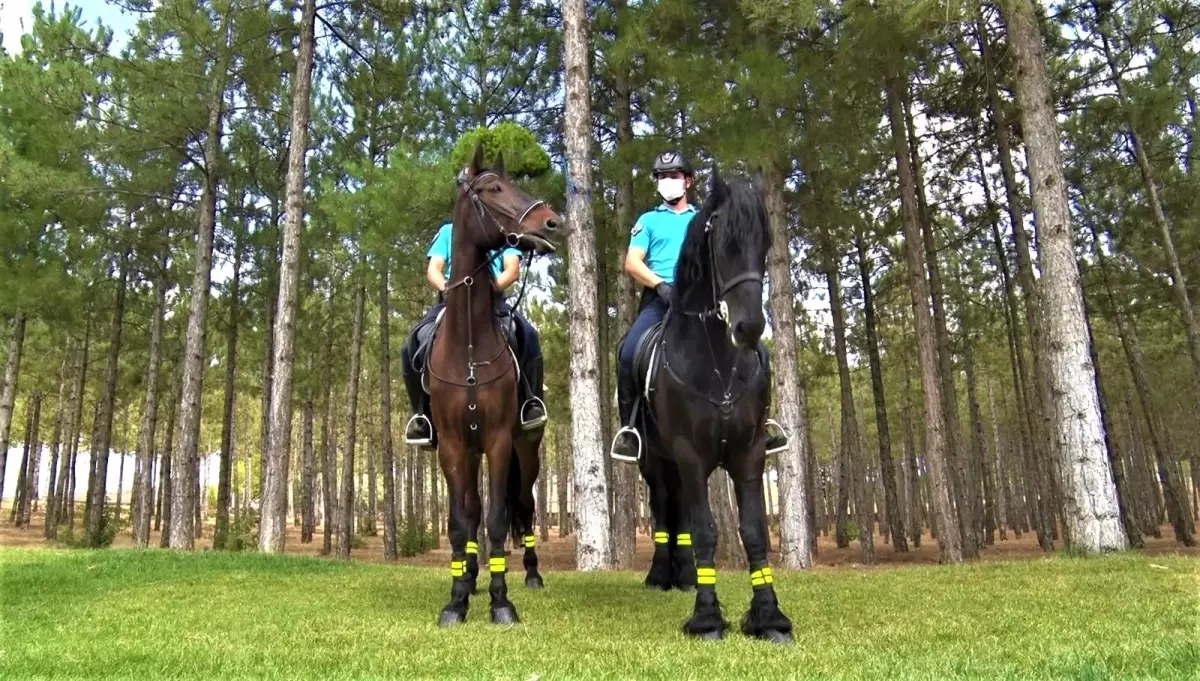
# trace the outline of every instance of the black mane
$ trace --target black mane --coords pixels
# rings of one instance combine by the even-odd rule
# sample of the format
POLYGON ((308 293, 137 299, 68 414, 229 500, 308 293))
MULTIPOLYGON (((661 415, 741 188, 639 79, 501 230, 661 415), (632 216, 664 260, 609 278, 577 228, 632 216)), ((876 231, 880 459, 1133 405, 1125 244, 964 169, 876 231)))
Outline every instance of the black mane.
POLYGON ((690 221, 687 233, 675 271, 675 286, 682 299, 689 290, 701 284, 709 288, 709 258, 705 227, 709 220, 713 218, 714 237, 713 242, 717 259, 728 253, 745 251, 764 252, 771 247, 771 239, 765 205, 760 191, 748 180, 736 177, 727 182, 714 174, 712 189, 702 206, 690 221))

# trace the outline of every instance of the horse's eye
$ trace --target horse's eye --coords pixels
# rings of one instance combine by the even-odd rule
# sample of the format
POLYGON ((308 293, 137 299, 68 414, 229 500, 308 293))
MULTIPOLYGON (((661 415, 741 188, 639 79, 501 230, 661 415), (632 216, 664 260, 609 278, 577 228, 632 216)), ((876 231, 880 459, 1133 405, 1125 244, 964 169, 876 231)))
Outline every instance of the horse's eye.
POLYGON ((501 187, 498 185, 492 185, 488 190, 490 193, 497 194, 501 192, 501 187))

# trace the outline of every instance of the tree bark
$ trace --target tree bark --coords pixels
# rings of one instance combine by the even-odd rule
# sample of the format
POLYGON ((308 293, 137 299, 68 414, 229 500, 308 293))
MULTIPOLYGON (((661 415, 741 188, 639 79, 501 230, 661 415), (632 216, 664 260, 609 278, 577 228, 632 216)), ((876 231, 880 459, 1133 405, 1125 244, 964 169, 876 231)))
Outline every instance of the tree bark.
POLYGON ((908 552, 903 522, 902 506, 899 499, 891 450, 891 441, 874 304, 874 295, 870 274, 871 265, 865 243, 861 235, 856 238, 859 270, 862 288, 865 331, 870 367, 879 443, 879 457, 882 481, 884 489, 886 522, 890 530, 894 550, 898 552, 908 552))
POLYGON ((20 502, 14 510, 17 511, 17 527, 29 527, 31 523, 33 506, 36 500, 37 490, 37 470, 40 463, 40 454, 41 447, 40 434, 41 412, 44 399, 43 394, 39 391, 34 393, 31 401, 29 423, 26 433, 26 448, 23 466, 18 484, 18 494, 20 502))
POLYGON ((568 455, 563 446, 563 426, 555 428, 554 439, 557 474, 558 511, 557 515, 559 538, 567 537, 572 531, 568 510, 568 487, 569 483, 567 459, 568 455))
MULTIPOLYGON (((61 451, 63 429, 65 413, 71 400, 70 395, 65 392, 68 388, 69 379, 68 370, 69 358, 73 353, 69 348, 61 365, 55 410, 54 427, 51 446, 51 458, 48 470, 49 474, 45 512, 44 536, 49 539, 55 539, 58 511, 61 501, 60 481, 66 474, 67 455, 61 451)), ((2 452, 0 456, 7 456, 7 452, 2 452)))
POLYGON ((338 558, 349 559, 354 536, 354 493, 355 487, 354 468, 359 382, 363 327, 365 288, 360 281, 355 288, 354 314, 351 344, 349 384, 347 395, 346 430, 346 444, 343 453, 341 499, 340 504, 341 512, 339 529, 338 558))
MULTIPOLYGON (((328 328, 326 334, 325 362, 323 379, 322 436, 320 447, 322 471, 323 517, 323 543, 321 555, 329 555, 332 551, 332 540, 336 517, 337 495, 336 452, 335 436, 332 432, 332 410, 333 404, 332 381, 333 346, 333 335, 328 328)), ((332 320, 332 300, 330 300, 329 314, 332 320)))
MULTIPOLYGON (((313 445, 314 411, 313 392, 310 384, 306 384, 304 392, 304 401, 302 421, 302 470, 300 507, 301 511, 301 543, 307 544, 312 542, 315 525, 314 480, 314 454, 313 445)), ((307 360, 307 375, 312 376, 312 360, 310 355, 307 360)))
POLYGON ((1000 541, 1007 541, 1007 530, 1009 523, 1009 511, 1012 507, 1012 499, 1005 468, 1003 463, 1001 442, 991 379, 987 378, 986 387, 993 444, 993 483, 995 491, 996 515, 1000 541))
POLYGON ((0 491, 3 487, 8 451, 10 445, 11 423, 13 414, 26 326, 26 319, 24 311, 19 311, 10 323, 10 337, 5 372, 3 389, 0 393, 0 491))
MULTIPOLYGON (((314 67, 316 0, 305 0, 300 27, 298 56, 294 78, 286 192, 286 219, 283 238, 283 253, 280 271, 278 303, 274 332, 269 428, 268 432, 259 542, 260 551, 270 553, 283 552, 287 528, 287 490, 292 427, 292 401, 296 313, 298 290, 300 246, 304 207, 305 160, 308 144, 311 73, 314 67)), ((359 318, 362 306, 360 299, 358 305, 359 318)))
POLYGON ((229 530, 229 522, 232 470, 234 458, 234 411, 236 396, 237 351, 240 299, 240 271, 243 252, 244 229, 236 226, 232 276, 228 293, 228 333, 225 363, 224 392, 216 514, 213 544, 215 550, 225 549, 229 530))
POLYGON ((378 499, 376 477, 377 473, 375 461, 375 432, 372 406, 373 402, 372 390, 368 388, 368 398, 364 407, 365 415, 365 434, 367 449, 367 463, 366 484, 367 488, 366 515, 363 525, 365 530, 372 536, 378 535, 377 525, 378 499))
POLYGON ((1104 446, 1094 368, 1090 359, 1080 283, 1070 223, 1057 124, 1054 117, 1043 46, 1034 8, 1030 0, 1007 0, 1002 4, 1011 48, 1015 57, 1015 88, 1024 131, 1035 213, 1038 224, 1048 352, 1046 358, 1053 387, 1054 432, 1059 451, 1058 464, 1062 507, 1067 538, 1073 550, 1086 553, 1125 549, 1127 542, 1120 521, 1115 489, 1104 446))
POLYGON ((168 417, 164 443, 161 456, 159 483, 162 497, 159 524, 161 528, 160 539, 160 548, 168 548, 173 510, 173 497, 171 469, 174 457, 173 439, 176 431, 179 397, 179 389, 173 391, 168 406, 168 417))
POLYGON ((110 341, 105 389, 101 399, 97 438, 93 441, 90 453, 95 462, 95 478, 89 482, 89 491, 86 530, 88 547, 96 548, 100 546, 103 532, 108 460, 112 437, 112 424, 119 369, 119 362, 122 339, 129 264, 129 250, 122 252, 119 268, 113 323, 110 341))
POLYGON ((901 103, 905 86, 903 79, 893 75, 890 79, 888 97, 890 123, 901 191, 901 203, 912 303, 918 340, 918 352, 925 409, 925 458, 930 477, 931 497, 940 556, 943 562, 961 562, 964 556, 957 514, 951 500, 950 484, 948 479, 944 416, 934 326, 930 310, 923 258, 921 229, 917 209, 914 180, 910 163, 901 103))
POLYGON ((159 270, 156 277, 155 310, 151 325, 146 389, 139 428, 139 436, 137 453, 136 500, 133 522, 135 544, 142 547, 148 546, 149 542, 152 505, 152 475, 154 439, 157 429, 159 375, 162 362, 162 333, 166 306, 168 251, 165 247, 160 255, 159 270))
MULTIPOLYGON (((973 461, 978 465, 975 476, 979 484, 970 489, 971 494, 978 496, 982 488, 982 513, 980 517, 983 528, 983 544, 992 545, 995 541, 996 519, 996 494, 992 472, 991 460, 988 456, 984 435, 981 408, 979 403, 974 358, 974 338, 968 335, 964 343, 964 365, 966 376, 968 405, 971 430, 971 448, 973 461)), ((966 328, 966 319, 961 323, 966 328)))
MULTIPOLYGON (((380 368, 381 465, 383 470, 384 559, 393 562, 397 557, 397 536, 393 441, 392 436, 392 399, 390 345, 390 301, 389 274, 391 259, 386 255, 381 258, 379 300, 380 368)), ((435 521, 435 535, 437 530, 435 521)), ((436 519, 436 510, 433 515, 436 519)))
POLYGON ((788 569, 812 568, 814 551, 807 510, 810 491, 806 484, 808 477, 808 425, 801 407, 804 402, 803 389, 799 380, 794 287, 791 278, 791 259, 787 208, 784 199, 784 171, 771 160, 763 164, 764 180, 764 195, 770 232, 774 246, 768 255, 768 274, 770 285, 770 307, 775 346, 773 356, 774 391, 778 420, 789 436, 789 449, 778 454, 781 517, 780 522, 780 565, 788 569))
POLYGON ((595 237, 592 210, 592 177, 591 154, 592 134, 588 60, 590 53, 585 0, 564 0, 563 7, 565 82, 565 133, 568 164, 567 194, 568 248, 571 255, 568 274, 570 293, 570 356, 569 398, 571 403, 575 496, 579 522, 576 545, 576 564, 579 571, 607 570, 612 564, 610 521, 602 435, 599 373, 600 365, 596 343, 598 335, 595 247, 595 237))
POLYGON ((905 455, 908 469, 907 474, 909 504, 908 509, 908 536, 913 548, 919 548, 923 532, 922 518, 923 502, 921 493, 919 468, 916 455, 915 436, 912 420, 912 394, 911 375, 908 361, 905 359, 905 402, 903 415, 905 431, 904 439, 905 455))

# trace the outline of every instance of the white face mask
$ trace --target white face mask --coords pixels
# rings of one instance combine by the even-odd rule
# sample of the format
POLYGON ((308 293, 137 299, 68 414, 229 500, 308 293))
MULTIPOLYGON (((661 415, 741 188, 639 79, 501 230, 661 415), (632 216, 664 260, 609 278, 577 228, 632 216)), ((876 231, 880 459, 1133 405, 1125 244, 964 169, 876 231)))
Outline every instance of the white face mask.
POLYGON ((673 203, 682 197, 685 192, 685 180, 681 178, 660 178, 657 183, 658 191, 662 198, 669 203, 673 203))

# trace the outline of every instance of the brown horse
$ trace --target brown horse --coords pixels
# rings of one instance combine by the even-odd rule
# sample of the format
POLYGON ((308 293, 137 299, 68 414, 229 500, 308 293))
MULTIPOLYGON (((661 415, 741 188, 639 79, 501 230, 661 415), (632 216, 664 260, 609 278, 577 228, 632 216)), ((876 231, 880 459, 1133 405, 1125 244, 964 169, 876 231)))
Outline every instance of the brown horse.
POLYGON ((452 549, 451 572, 453 579, 450 602, 441 611, 439 626, 452 626, 465 621, 478 572, 477 532, 482 511, 478 486, 480 460, 486 456, 490 483, 488 521, 491 617, 495 624, 512 624, 520 620, 507 595, 505 538, 510 533, 524 538, 527 587, 541 587, 532 540, 533 484, 538 473, 540 436, 519 430, 517 398, 518 365, 494 312, 496 289, 490 261, 506 245, 545 254, 555 250, 549 240, 563 220, 547 204, 530 196, 507 179, 501 154, 492 169, 484 167, 482 144, 460 177, 459 195, 454 209, 451 253, 453 278, 445 288, 446 306, 428 358, 428 386, 433 421, 438 434, 438 455, 450 495, 449 534, 452 549))

